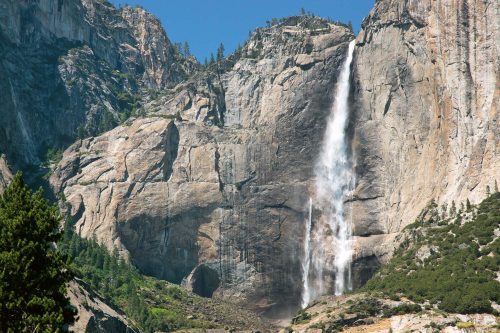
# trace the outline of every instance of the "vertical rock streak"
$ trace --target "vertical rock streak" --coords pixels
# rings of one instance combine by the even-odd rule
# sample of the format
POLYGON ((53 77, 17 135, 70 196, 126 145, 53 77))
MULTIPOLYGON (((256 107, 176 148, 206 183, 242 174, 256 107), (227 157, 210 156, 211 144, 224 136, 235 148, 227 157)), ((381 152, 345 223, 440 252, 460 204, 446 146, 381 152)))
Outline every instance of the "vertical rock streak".
POLYGON ((303 267, 309 268, 307 271, 303 270, 303 288, 302 306, 305 307, 314 298, 326 292, 324 272, 325 268, 335 273, 335 280, 334 289, 336 295, 340 295, 347 289, 351 289, 350 269, 352 250, 351 238, 352 234, 350 223, 344 217, 344 199, 352 188, 354 178, 346 141, 346 129, 349 115, 348 104, 350 85, 350 68, 355 43, 353 40, 349 45, 347 57, 341 71, 336 89, 333 107, 327 121, 327 126, 324 139, 315 169, 316 179, 316 203, 322 211, 325 223, 319 223, 310 230, 311 221, 307 222, 306 232, 313 235, 306 235, 306 241, 312 238, 312 242, 305 247, 304 263, 303 267), (333 265, 328 259, 330 242, 334 242, 332 248, 334 255, 333 265), (312 267, 309 267, 312 259, 312 267))

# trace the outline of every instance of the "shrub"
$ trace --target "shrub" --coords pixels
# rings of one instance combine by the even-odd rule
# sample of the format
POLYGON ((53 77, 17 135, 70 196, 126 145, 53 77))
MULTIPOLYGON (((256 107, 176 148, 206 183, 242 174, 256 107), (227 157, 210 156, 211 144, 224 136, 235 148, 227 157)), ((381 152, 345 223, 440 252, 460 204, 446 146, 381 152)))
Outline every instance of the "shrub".
POLYGON ((386 317, 390 317, 396 315, 400 315, 412 313, 416 313, 421 312, 422 309, 421 309, 420 305, 416 304, 413 304, 405 303, 398 306, 391 308, 385 308, 383 311, 383 315, 386 317))
POLYGON ((381 291, 392 297, 402 294, 416 302, 429 301, 445 311, 463 313, 492 313, 491 301, 500 302, 500 283, 495 280, 500 266, 499 250, 500 241, 495 235, 495 229, 500 223, 500 193, 495 193, 483 201, 477 208, 468 207, 477 211, 473 219, 461 225, 452 221, 460 221, 461 215, 450 219, 450 224, 444 224, 431 215, 428 219, 443 225, 438 227, 429 225, 425 219, 426 214, 422 212, 420 221, 408 227, 404 231, 410 236, 396 251, 391 261, 378 272, 364 287, 364 291, 381 291), (438 249, 424 261, 425 265, 417 266, 415 262, 415 252, 423 245, 438 249))
POLYGON ((304 310, 302 309, 298 311, 296 316, 293 318, 292 323, 295 324, 299 324, 308 322, 311 318, 311 315, 304 310))
POLYGON ((348 313, 357 314, 358 316, 363 318, 377 315, 382 309, 382 305, 380 301, 374 298, 369 297, 361 300, 351 305, 348 309, 348 313))

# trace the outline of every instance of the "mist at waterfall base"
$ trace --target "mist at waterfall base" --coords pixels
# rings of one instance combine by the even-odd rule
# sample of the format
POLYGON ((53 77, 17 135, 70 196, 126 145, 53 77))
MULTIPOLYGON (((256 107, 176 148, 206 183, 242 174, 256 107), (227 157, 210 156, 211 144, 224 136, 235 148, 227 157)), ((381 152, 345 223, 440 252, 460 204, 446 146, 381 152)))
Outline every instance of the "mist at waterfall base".
POLYGON ((352 232, 350 223, 345 219, 344 204, 345 199, 353 187, 354 177, 346 139, 346 129, 349 117, 348 101, 350 86, 350 71, 355 41, 349 43, 347 55, 338 80, 333 101, 333 105, 327 120, 327 125, 319 157, 315 166, 315 195, 309 201, 303 248, 304 250, 302 264, 302 279, 303 287, 301 304, 304 309, 311 301, 329 291, 330 279, 325 276, 325 271, 335 272, 334 287, 335 295, 340 295, 346 291, 352 289, 351 276, 352 244, 352 232), (319 209, 322 213, 318 220, 313 221, 313 208, 319 209), (334 254, 332 258, 329 252, 334 254))

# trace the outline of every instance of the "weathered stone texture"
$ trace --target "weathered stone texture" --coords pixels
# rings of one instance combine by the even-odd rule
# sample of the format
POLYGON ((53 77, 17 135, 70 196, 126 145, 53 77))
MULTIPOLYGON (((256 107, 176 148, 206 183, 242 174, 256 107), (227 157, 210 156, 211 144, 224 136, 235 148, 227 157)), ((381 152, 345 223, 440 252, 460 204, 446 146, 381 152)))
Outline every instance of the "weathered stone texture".
POLYGON ((243 55, 225 72, 218 75, 210 72, 196 77, 146 106, 150 116, 134 120, 103 135, 78 142, 66 151, 51 180, 56 190, 64 193, 79 233, 86 237, 95 237, 110 248, 116 247, 132 260, 143 272, 179 283, 196 269, 191 286, 195 290, 203 279, 212 281, 206 292, 212 294, 213 284, 220 284, 214 295, 231 299, 266 310, 277 304, 295 305, 301 292, 300 249, 305 212, 304 207, 312 187, 313 163, 325 128, 324 120, 330 109, 333 88, 349 42, 354 37, 347 28, 324 23, 326 28, 319 33, 303 28, 295 28, 288 34, 282 26, 259 30, 243 49, 243 55), (275 49, 279 40, 283 49, 275 49), (218 279, 213 278, 213 272, 219 275, 218 279))
POLYGON ((352 202, 356 235, 389 234, 400 231, 405 225, 412 223, 423 208, 434 198, 440 204, 455 201, 457 205, 469 198, 472 203, 478 202, 486 196, 486 187, 494 188, 495 179, 500 182, 499 140, 500 136, 498 107, 499 103, 500 29, 499 2, 494 0, 474 1, 463 0, 445 1, 382 0, 377 2, 363 24, 363 29, 358 36, 353 68, 353 92, 354 116, 353 123, 357 181, 355 195, 357 200, 352 202))

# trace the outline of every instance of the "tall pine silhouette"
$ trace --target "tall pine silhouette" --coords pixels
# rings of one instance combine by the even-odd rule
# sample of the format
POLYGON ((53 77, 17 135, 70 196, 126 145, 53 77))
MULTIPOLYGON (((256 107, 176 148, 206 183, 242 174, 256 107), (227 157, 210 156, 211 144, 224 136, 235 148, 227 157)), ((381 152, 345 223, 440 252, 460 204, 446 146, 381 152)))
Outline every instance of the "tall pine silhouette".
POLYGON ((70 305, 69 300, 66 296, 66 285, 73 276, 68 268, 66 258, 56 250, 55 243, 62 235, 59 229, 60 216, 56 207, 52 206, 43 198, 41 189, 34 193, 23 183, 22 175, 18 173, 0 198, 0 332, 64 332, 69 324, 74 322, 75 311, 70 305))

